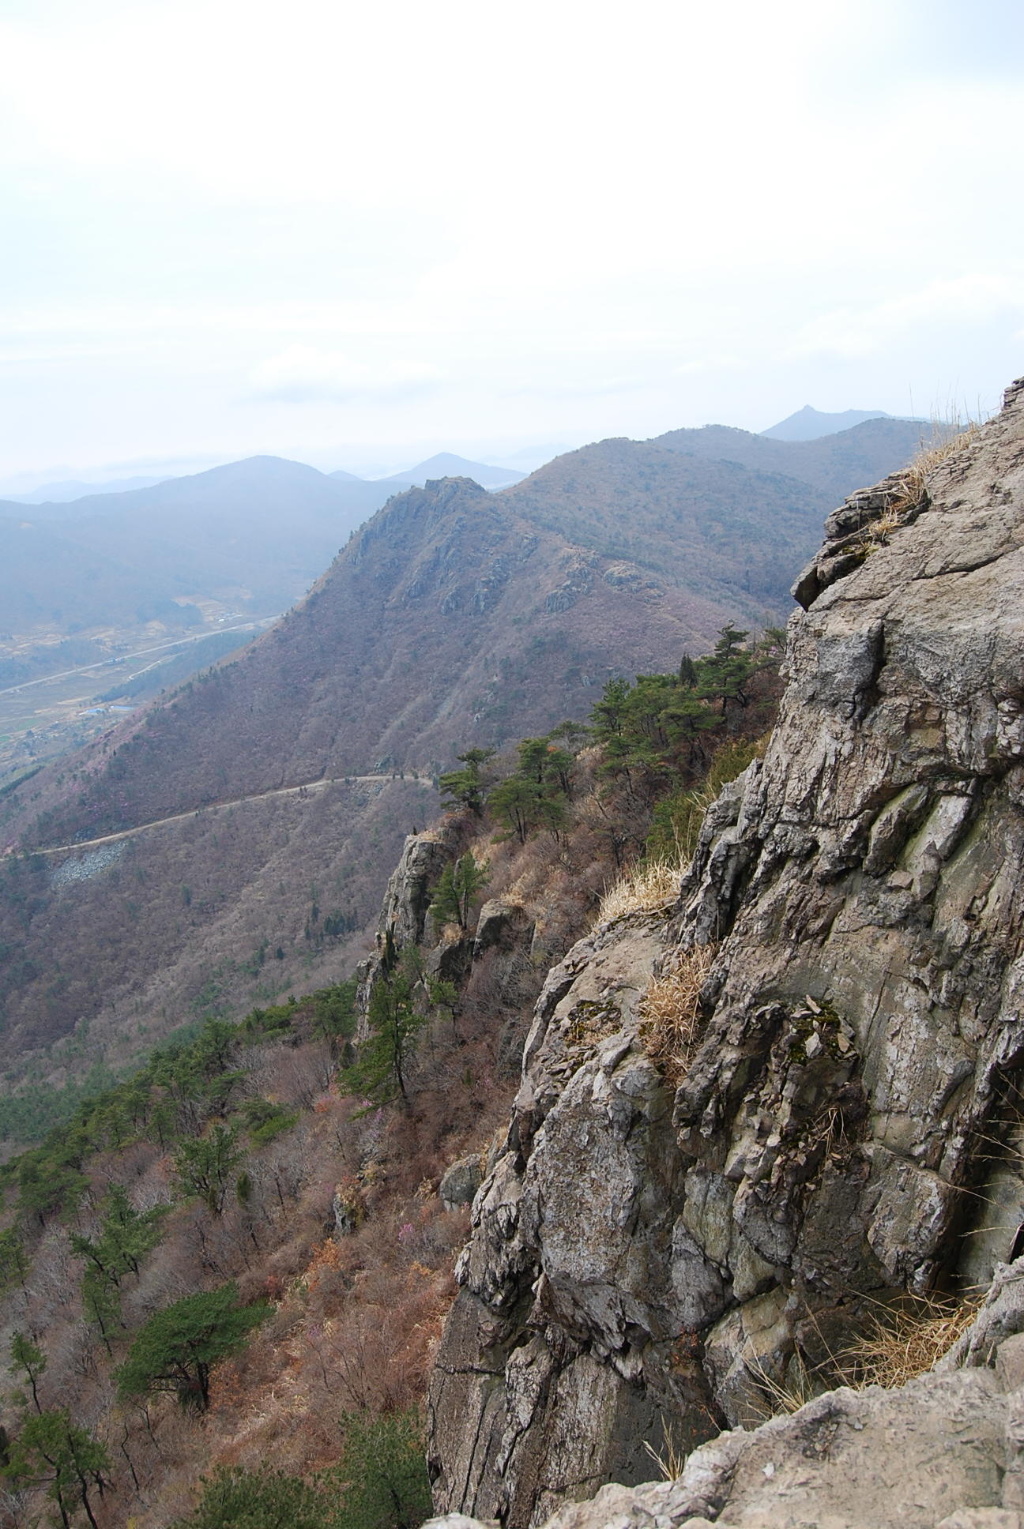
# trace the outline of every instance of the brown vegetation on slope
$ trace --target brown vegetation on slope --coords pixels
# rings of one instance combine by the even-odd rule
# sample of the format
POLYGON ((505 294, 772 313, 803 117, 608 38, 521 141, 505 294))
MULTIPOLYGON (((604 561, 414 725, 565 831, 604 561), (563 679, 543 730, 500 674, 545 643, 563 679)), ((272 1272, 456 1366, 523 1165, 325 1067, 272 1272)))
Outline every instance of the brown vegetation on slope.
MULTIPOLYGON (((18 1330, 42 1347, 47 1362, 38 1384, 44 1410, 70 1399, 75 1424, 92 1432, 108 1449, 113 1483, 98 1508, 102 1529, 162 1529, 194 1503, 198 1476, 221 1464, 255 1470, 266 1461, 302 1477, 338 1459, 349 1413, 387 1413, 417 1404, 452 1293, 451 1260, 468 1229, 464 1205, 449 1208, 437 1193, 445 1168, 468 1155, 485 1169, 514 1089, 528 1016, 547 970, 587 927, 609 883, 642 846, 656 799, 681 778, 660 759, 609 768, 600 751, 588 745, 574 759, 565 802, 549 828, 520 835, 488 812, 458 811, 421 839, 441 847, 432 876, 455 856, 472 856, 481 869, 464 933, 426 917, 420 947, 397 951, 416 978, 422 1024, 406 1069, 404 1101, 391 1090, 364 1098, 336 1038, 320 1033, 318 1000, 254 1016, 254 1027, 221 1041, 224 1072, 193 1096, 165 1081, 163 1106, 146 1105, 141 1137, 126 1123, 122 1107, 91 1106, 90 1148, 60 1201, 40 1200, 39 1177, 11 1164, 0 1235, 19 1229, 31 1263, 11 1276, 0 1306, 0 1353, 18 1330), (236 1280, 242 1300, 270 1302, 274 1310, 241 1352, 213 1371, 210 1408, 200 1420, 181 1411, 171 1396, 130 1403, 115 1396, 114 1371, 145 1319, 189 1292, 219 1287, 236 1280), (120 1316, 98 1331, 82 1304, 85 1266, 74 1237, 98 1237, 110 1185, 121 1185, 137 1212, 166 1205, 159 1244, 121 1285, 120 1316), (180 1140, 201 1142, 261 1117, 251 1107, 284 1116, 265 1142, 250 1128, 220 1194, 187 1197, 176 1162, 180 1140), (455 979, 431 991, 430 973, 455 979)), ((768 668, 749 676, 746 707, 719 705, 727 739, 762 728, 777 684, 768 668)), ((34 1504, 30 1493, 9 1500, 9 1521, 18 1523, 34 1504)), ((65 1163, 73 1131, 58 1142, 55 1163, 65 1163)), ((399 910, 408 890, 400 886, 388 905, 399 910)))
POLYGON ((489 495, 464 480, 451 480, 398 498, 358 534, 306 602, 239 658, 115 729, 90 749, 43 771, 0 802, 7 837, 26 848, 62 844, 184 813, 200 815, 135 839, 116 862, 93 864, 90 878, 53 881, 45 868, 19 865, 13 895, 0 904, 0 942, 20 952, 7 968, 7 1057, 83 1030, 131 1036, 147 1024, 151 1038, 203 1012, 239 1013, 262 998, 339 977, 352 948, 305 938, 311 908, 368 922, 404 833, 424 821, 432 808, 421 787, 395 782, 384 795, 338 786, 302 797, 245 802, 227 811, 206 808, 284 786, 414 765, 427 771, 445 766, 460 741, 496 744, 585 711, 608 676, 676 665, 684 648, 699 652, 742 596, 697 597, 667 576, 641 575, 520 515, 506 495, 489 495), (248 971, 263 946, 276 959, 248 971))

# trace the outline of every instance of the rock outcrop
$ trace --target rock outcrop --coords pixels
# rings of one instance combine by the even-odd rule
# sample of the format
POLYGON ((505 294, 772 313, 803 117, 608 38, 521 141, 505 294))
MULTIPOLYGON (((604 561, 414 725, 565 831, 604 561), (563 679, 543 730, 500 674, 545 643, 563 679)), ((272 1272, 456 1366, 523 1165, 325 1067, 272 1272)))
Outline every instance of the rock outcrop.
MULTIPOLYGON (((672 916, 630 915, 596 931, 552 971, 537 1006, 506 1148, 474 1200, 474 1235, 456 1270, 461 1288, 439 1352, 431 1399, 431 1459, 437 1506, 525 1528, 610 1480, 634 1484, 652 1473, 644 1443, 685 1452, 726 1428, 755 1425, 771 1411, 771 1392, 809 1375, 824 1389, 837 1357, 878 1308, 902 1294, 986 1278, 1011 1252, 1024 1211, 1017 1146, 1024 1043, 1021 874, 1024 825, 1024 384, 1013 385, 1001 415, 924 477, 856 496, 830 518, 827 546, 796 586, 806 608, 790 621, 787 689, 769 750, 713 804, 672 916), (645 1045, 641 998, 650 983, 714 944, 718 952, 701 994, 694 1047, 674 1090, 645 1045)), ((979 1376, 965 1411, 989 1408, 990 1381, 979 1376)), ((852 1401, 845 1429, 882 1402, 852 1401)))
MULTIPOLYGON (((800 1525, 825 1529, 873 1529, 896 1524, 902 1529, 1024 1529, 1024 1262, 1000 1268, 983 1311, 955 1349, 930 1372, 897 1389, 836 1390, 750 1431, 732 1429, 691 1454, 678 1478, 636 1486, 606 1485, 591 1502, 566 1505, 549 1520, 546 1529, 709 1529, 791 1529, 800 1525)), ((433 1521, 429 1529, 479 1529, 473 1520, 456 1515, 433 1521)))
POLYGON ((442 831, 417 833, 407 836, 398 862, 388 881, 377 924, 374 952, 358 967, 357 1009, 360 1017, 356 1032, 359 1039, 365 1039, 367 1032, 367 1012, 372 988, 385 963, 400 949, 418 945, 424 937, 433 888, 445 866, 453 856, 451 836, 442 831))

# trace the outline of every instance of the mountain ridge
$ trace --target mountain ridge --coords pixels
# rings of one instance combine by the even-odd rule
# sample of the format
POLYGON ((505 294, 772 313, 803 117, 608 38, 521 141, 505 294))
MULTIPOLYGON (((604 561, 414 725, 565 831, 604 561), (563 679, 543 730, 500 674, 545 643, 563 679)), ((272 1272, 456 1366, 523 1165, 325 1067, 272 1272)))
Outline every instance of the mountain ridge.
POLYGON ((106 733, 96 744, 39 771, 0 800, 0 843, 24 851, 89 839, 191 811, 193 819, 131 841, 114 860, 70 870, 58 888, 11 856, 8 893, 0 896, 0 940, 17 939, 27 959, 8 974, 5 1005, 9 1048, 45 1045, 82 1021, 114 1048, 146 1023, 160 1030, 202 1011, 237 1013, 271 984, 275 992, 345 975, 409 824, 426 819, 436 799, 402 772, 434 775, 469 744, 495 748, 587 713, 608 678, 676 668, 683 652, 707 651, 727 621, 751 628, 786 617, 791 576, 818 544, 824 495, 795 479, 624 439, 568 453, 511 488, 492 493, 465 479, 445 479, 395 497, 358 530, 303 602, 246 650, 106 733), (307 937, 310 906, 329 897, 346 938, 312 945, 307 937), (321 791, 270 798, 269 791, 324 780, 337 782, 321 791), (345 779, 373 773, 394 779, 358 788, 345 779), (233 810, 203 818, 208 805, 243 798, 233 810), (260 965, 253 952, 282 950, 272 969, 260 965))
POLYGON ((760 433, 763 437, 790 441, 815 439, 821 436, 840 432, 872 419, 894 417, 882 410, 863 410, 849 409, 837 412, 823 412, 808 404, 760 433))

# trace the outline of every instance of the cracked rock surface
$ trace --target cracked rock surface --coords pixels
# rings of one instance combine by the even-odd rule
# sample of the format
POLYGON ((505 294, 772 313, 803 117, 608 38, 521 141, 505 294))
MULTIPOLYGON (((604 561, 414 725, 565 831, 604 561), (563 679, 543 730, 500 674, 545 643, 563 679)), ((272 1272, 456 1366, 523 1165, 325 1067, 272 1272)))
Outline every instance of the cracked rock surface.
MULTIPOLYGON (((590 1502, 566 1504, 547 1521, 546 1529, 708 1529, 849 1529, 1024 1529, 1024 1259, 1000 1267, 984 1308, 955 1350, 930 1372, 898 1389, 835 1390, 752 1430, 732 1429, 692 1453, 678 1478, 634 1486, 605 1485, 590 1502)), ((430 1529, 479 1529, 475 1521, 456 1514, 431 1522, 430 1529)))
MULTIPOLYGON (((882 1303, 963 1280, 983 1283, 1010 1253, 1024 1213, 1019 1143, 1024 1035, 1022 950, 1024 807, 1024 385, 1013 385, 1002 412, 963 450, 931 470, 912 504, 895 480, 854 498, 829 518, 826 547, 796 585, 803 609, 790 621, 787 688, 769 750, 713 803, 672 916, 633 915, 597 930, 552 971, 538 1004, 506 1147, 474 1200, 474 1235, 457 1268, 461 1290, 446 1328, 432 1387, 430 1454, 437 1506, 525 1529, 610 1481, 637 1483, 652 1472, 645 1446, 687 1452, 722 1430, 757 1425, 770 1411, 773 1391, 821 1376, 882 1303), (674 1095, 644 1052, 636 1007, 652 976, 709 942, 721 943, 702 997, 700 1043, 674 1095)), ((1003 1438, 1007 1402, 985 1369, 960 1384, 958 1449, 938 1453, 942 1470, 976 1472, 953 1504, 1017 1513, 991 1492, 990 1435, 1003 1438)), ((864 1434, 898 1428, 887 1393, 836 1392, 811 1404, 819 1431, 832 1427, 855 1472, 864 1434)), ((747 1516, 717 1521, 747 1526, 782 1487, 745 1444, 735 1467, 747 1516)), ((920 1381, 913 1408, 953 1418, 949 1376, 920 1381)), ((799 1471, 784 1479, 796 1516, 771 1523, 855 1523, 855 1519, 801 1517, 799 1471)), ((674 1509, 659 1510, 607 1523, 683 1523, 674 1509)))

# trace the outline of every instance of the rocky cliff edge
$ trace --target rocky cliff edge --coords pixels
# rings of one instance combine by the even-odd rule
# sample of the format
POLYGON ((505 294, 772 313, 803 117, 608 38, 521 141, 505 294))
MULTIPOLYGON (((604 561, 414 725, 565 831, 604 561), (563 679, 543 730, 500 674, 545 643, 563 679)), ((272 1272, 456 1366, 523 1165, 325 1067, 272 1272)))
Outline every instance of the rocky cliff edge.
POLYGON ((829 518, 826 545, 795 588, 804 609, 790 621, 787 692, 769 749, 711 808, 676 907, 662 916, 636 913, 599 928, 552 971, 538 1003, 506 1147, 475 1199, 473 1237, 458 1265, 459 1295, 445 1331, 432 1386, 430 1455, 437 1506, 524 1529, 607 1482, 638 1483, 653 1473, 646 1446, 686 1454, 721 1431, 761 1423, 780 1388, 827 1389, 842 1354, 877 1312, 915 1292, 983 1285, 1012 1250, 1024 1212, 1019 1146, 1024 1045, 1021 870, 1024 818, 1024 381, 1009 388, 1001 414, 922 478, 893 479, 850 500, 829 518), (651 1039, 651 993, 701 960, 706 971, 688 1043, 668 1068, 651 1039))
MULTIPOLYGON (((1024 1260, 999 1267, 982 1311, 954 1349, 930 1372, 899 1388, 840 1389, 820 1396, 791 1415, 780 1416, 752 1430, 732 1429, 692 1453, 678 1477, 633 1487, 605 1485, 590 1502, 567 1504, 548 1521, 544 1529, 710 1529, 821 1529, 1024 1529, 1024 1260)), ((476 1520, 450 1513, 424 1529, 485 1529, 476 1520)))

